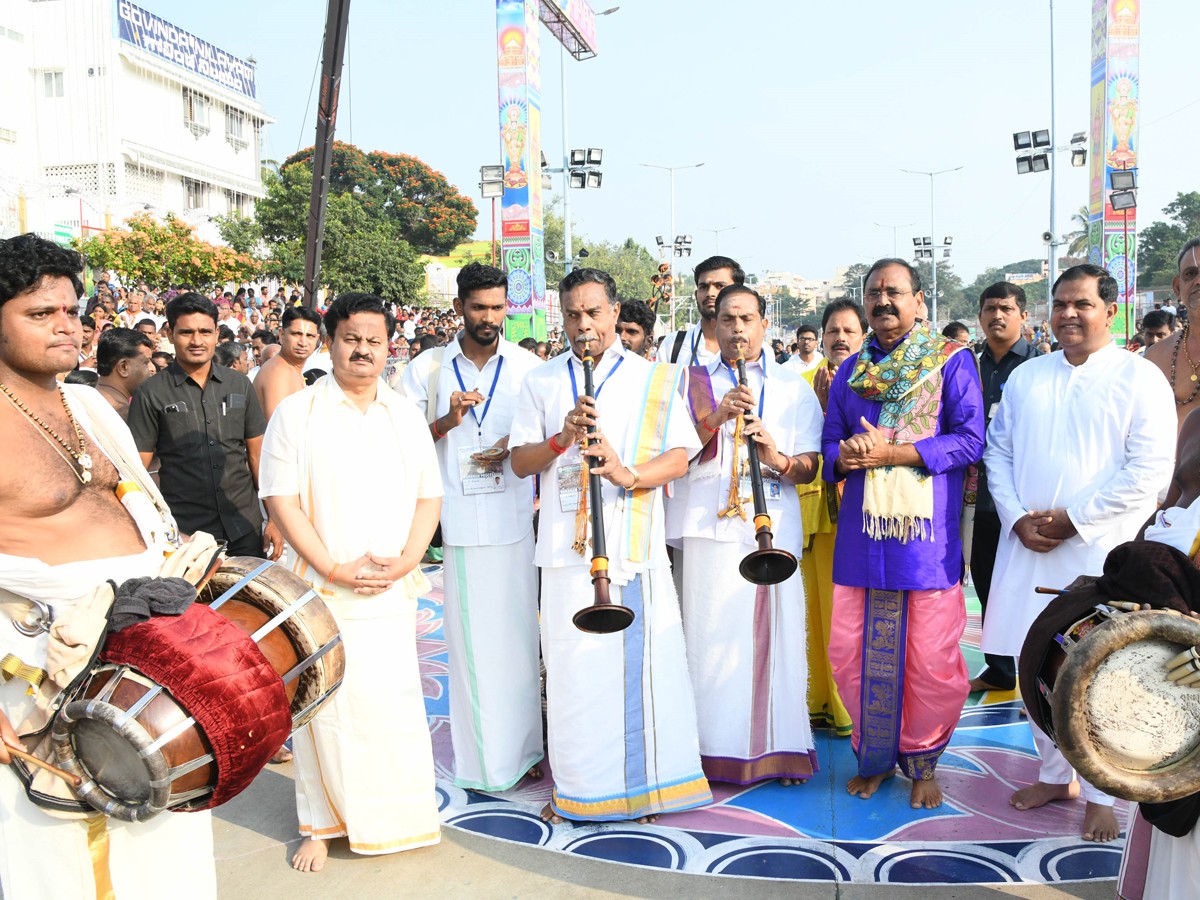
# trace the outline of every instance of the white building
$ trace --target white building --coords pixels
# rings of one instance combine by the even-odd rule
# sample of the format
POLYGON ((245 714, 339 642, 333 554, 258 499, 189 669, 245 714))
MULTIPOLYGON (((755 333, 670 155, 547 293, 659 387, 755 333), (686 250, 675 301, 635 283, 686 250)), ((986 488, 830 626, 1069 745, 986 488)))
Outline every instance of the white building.
MULTIPOLYGON (((159 218, 171 211, 193 225, 204 226, 212 214, 252 213, 254 201, 264 195, 260 166, 264 126, 272 121, 256 98, 255 62, 236 57, 125 0, 1 0, 0 11, 0 141, 0 238, 32 230, 61 241, 120 223, 133 213, 147 211, 159 218)), ((200 229, 204 238, 216 237, 211 225, 200 229)))

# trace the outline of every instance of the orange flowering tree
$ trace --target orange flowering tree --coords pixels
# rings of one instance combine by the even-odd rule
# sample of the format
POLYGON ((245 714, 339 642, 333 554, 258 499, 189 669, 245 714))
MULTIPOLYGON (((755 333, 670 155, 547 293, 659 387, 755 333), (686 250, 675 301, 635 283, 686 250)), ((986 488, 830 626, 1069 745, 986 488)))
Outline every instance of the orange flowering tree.
POLYGON ((184 287, 200 290, 249 279, 261 268, 261 263, 231 248, 213 245, 197 238, 193 227, 170 214, 161 223, 147 213, 139 213, 126 220, 127 229, 112 229, 82 240, 76 238, 74 245, 91 267, 116 272, 127 283, 143 281, 154 287, 184 287))

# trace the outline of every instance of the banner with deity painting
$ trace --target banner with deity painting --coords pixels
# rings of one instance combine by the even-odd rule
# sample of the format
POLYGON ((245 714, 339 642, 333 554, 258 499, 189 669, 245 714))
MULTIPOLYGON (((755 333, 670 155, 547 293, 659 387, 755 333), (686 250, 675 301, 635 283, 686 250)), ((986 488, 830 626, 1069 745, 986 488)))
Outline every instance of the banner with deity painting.
POLYGON ((1107 268, 1118 283, 1122 308, 1136 297, 1137 262, 1136 209, 1116 210, 1111 203, 1112 173, 1124 170, 1136 171, 1138 166, 1140 0, 1093 0, 1091 80, 1089 247, 1089 261, 1107 268))
POLYGON ((497 0, 499 131, 504 187, 501 203, 501 242, 503 266, 509 277, 506 338, 516 341, 528 336, 544 337, 545 301, 545 279, 542 205, 540 129, 539 0, 497 0))

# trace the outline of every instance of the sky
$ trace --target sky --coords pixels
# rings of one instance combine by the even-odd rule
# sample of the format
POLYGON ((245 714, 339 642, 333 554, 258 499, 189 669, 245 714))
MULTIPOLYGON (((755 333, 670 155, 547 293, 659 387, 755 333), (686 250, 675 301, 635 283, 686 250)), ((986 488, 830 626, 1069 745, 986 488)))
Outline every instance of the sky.
MULTIPOLYGON (((597 11, 619 2, 619 10, 597 20, 598 56, 584 61, 566 60, 568 146, 604 148, 603 188, 571 193, 574 228, 594 240, 622 241, 631 236, 649 248, 671 229, 669 173, 639 164, 703 167, 675 172, 675 231, 694 235, 694 261, 716 252, 736 257, 749 272, 790 271, 811 278, 831 278, 836 267, 893 254, 910 255, 913 237, 930 234, 930 178, 900 171, 963 168, 934 178, 936 237, 953 236, 952 266, 968 283, 984 268, 1044 255, 1041 233, 1049 226, 1050 175, 1016 173, 1011 133, 1050 126, 1050 0, 923 0, 849 0, 826 4, 788 0, 598 0, 597 11)), ((480 207, 479 238, 490 235, 490 206, 478 198, 478 166, 499 163, 494 3, 483 0, 352 0, 338 137, 364 149, 414 154, 442 173, 480 207)), ((279 160, 315 141, 315 101, 311 92, 319 66, 326 7, 324 0, 188 0, 141 0, 140 5, 230 52, 257 60, 259 98, 276 123, 267 130, 267 156, 279 160)), ((1194 164, 1200 141, 1200 85, 1195 35, 1200 11, 1193 0, 1149 0, 1142 11, 1139 215, 1148 224, 1179 191, 1200 190, 1194 164)), ((1054 5, 1057 144, 1089 126, 1090 0, 1059 0, 1054 5)), ((552 166, 562 154, 562 89, 558 44, 543 28, 543 146, 552 166)), ((1087 169, 1074 169, 1059 155, 1057 231, 1068 232, 1071 214, 1088 201, 1087 169)))

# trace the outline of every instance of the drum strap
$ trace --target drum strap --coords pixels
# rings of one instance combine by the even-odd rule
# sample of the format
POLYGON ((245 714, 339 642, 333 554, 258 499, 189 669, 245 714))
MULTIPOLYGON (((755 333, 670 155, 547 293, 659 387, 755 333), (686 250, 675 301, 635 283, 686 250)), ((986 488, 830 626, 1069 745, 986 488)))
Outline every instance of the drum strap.
POLYGON ((10 653, 0 659, 0 680, 7 681, 14 677, 29 683, 31 687, 28 693, 33 694, 35 689, 40 686, 46 675, 45 670, 24 663, 14 655, 10 653))

